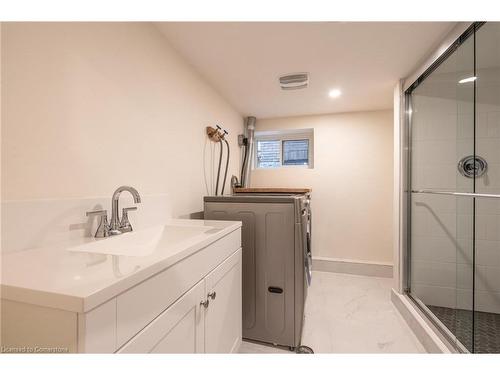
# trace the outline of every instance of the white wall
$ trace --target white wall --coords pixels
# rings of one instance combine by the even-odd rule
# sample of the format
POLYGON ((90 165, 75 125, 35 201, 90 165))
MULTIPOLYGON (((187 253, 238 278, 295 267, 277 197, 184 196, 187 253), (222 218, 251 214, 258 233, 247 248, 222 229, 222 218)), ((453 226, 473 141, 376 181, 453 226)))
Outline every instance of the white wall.
MULTIPOLYGON (((72 199, 77 200, 96 197, 109 199, 115 188, 122 184, 133 185, 143 196, 164 196, 170 208, 168 215, 179 216, 202 210, 202 197, 205 193, 203 173, 203 158, 206 125, 220 124, 230 131, 229 141, 233 150, 238 149, 236 139, 242 128, 242 117, 177 54, 154 25, 146 23, 3 23, 2 31, 2 204, 9 204, 11 214, 13 202, 72 199)), ((232 157, 228 175, 237 174, 239 157, 232 157)))
POLYGON ((392 263, 393 230, 392 215, 393 195, 392 191, 393 163, 393 123, 392 110, 283 118, 257 120, 256 130, 301 129, 314 128, 314 168, 256 169, 252 171, 251 184, 255 187, 311 187, 313 191, 313 256, 371 262, 392 263))

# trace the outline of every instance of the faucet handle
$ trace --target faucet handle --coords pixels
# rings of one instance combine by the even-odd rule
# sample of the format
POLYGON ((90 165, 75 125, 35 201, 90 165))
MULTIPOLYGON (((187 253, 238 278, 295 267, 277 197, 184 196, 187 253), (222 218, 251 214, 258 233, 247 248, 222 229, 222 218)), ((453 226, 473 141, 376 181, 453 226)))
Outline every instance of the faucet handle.
POLYGON ((105 210, 95 210, 97 211, 92 211, 86 212, 86 217, 93 216, 98 216, 100 217, 100 221, 97 229, 95 234, 95 238, 101 238, 108 237, 109 235, 109 226, 107 218, 107 211, 105 210))
POLYGON ((129 221, 128 216, 128 212, 130 211, 137 210, 137 207, 128 207, 122 209, 122 216, 120 224, 119 229, 122 233, 132 231, 133 229, 130 222, 129 221))
POLYGON ((105 210, 96 210, 94 211, 90 211, 86 212, 86 216, 94 216, 92 215, 99 216, 107 216, 107 211, 105 210))

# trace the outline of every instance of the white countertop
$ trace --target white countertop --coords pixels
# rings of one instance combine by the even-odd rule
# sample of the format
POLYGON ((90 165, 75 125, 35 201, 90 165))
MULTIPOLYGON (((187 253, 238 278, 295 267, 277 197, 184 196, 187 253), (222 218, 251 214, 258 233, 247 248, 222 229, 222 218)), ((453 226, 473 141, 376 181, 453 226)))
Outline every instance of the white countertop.
POLYGON ((2 299, 24 302, 76 312, 86 312, 155 274, 169 267, 241 227, 241 222, 204 220, 189 220, 175 219, 165 224, 150 228, 103 239, 85 238, 75 243, 66 243, 44 248, 32 249, 2 254, 1 293, 2 299))

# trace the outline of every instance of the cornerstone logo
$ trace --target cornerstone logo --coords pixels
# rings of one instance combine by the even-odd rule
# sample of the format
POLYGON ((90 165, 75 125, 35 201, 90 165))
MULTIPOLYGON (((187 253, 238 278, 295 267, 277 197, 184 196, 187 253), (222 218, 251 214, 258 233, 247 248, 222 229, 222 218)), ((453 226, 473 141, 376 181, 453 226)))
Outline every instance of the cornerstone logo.
POLYGON ((43 347, 37 346, 31 347, 27 346, 17 347, 12 347, 0 346, 0 352, 8 354, 21 353, 29 354, 32 353, 68 353, 70 349, 61 347, 43 347))

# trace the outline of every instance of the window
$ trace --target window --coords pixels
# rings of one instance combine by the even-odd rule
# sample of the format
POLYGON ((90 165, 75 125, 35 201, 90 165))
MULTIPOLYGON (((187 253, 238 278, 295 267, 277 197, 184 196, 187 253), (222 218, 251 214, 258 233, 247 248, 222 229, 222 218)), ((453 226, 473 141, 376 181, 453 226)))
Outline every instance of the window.
POLYGON ((270 140, 261 140, 257 142, 257 152, 258 168, 272 168, 281 166, 280 153, 280 141, 270 140))
POLYGON ((283 165, 308 165, 309 161, 309 139, 303 139, 301 140, 285 140, 282 142, 283 152, 283 165))
POLYGON ((255 133, 255 154, 254 167, 259 168, 301 167, 305 167, 312 168, 313 129, 306 129, 304 130, 270 131, 255 133))

